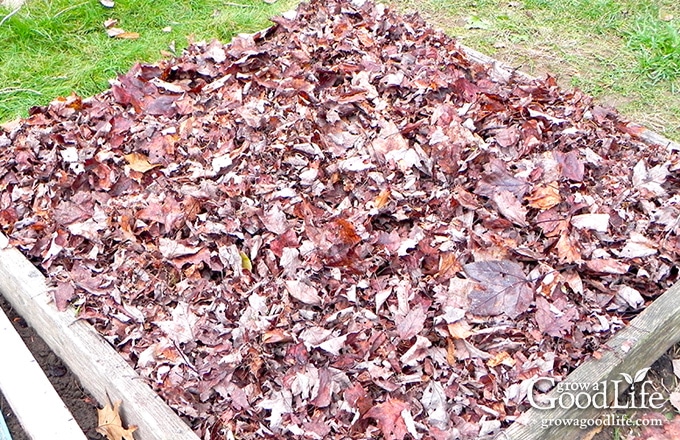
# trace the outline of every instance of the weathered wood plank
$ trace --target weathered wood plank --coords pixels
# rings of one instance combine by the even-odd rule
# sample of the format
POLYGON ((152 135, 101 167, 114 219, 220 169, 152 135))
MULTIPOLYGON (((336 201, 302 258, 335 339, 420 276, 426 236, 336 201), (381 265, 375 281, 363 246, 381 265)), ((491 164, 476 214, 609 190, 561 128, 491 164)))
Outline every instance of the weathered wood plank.
POLYGON ((0 363, 0 389, 26 433, 32 440, 52 440, 57 439, 86 440, 85 436, 70 412, 51 384, 48 379, 4 312, 0 309, 0 351, 4 360, 0 363))
MULTIPOLYGON (((28 322, 80 380, 83 386, 103 405, 107 402, 107 392, 112 401, 123 400, 123 420, 129 424, 139 426, 134 436, 139 440, 199 440, 193 432, 137 374, 111 346, 87 323, 77 319, 72 311, 58 312, 50 300, 43 275, 17 250, 8 245, 7 237, 0 233, 0 292, 20 315, 28 322)), ((60 435, 52 438, 68 438, 60 435)))
MULTIPOLYGON (((672 346, 680 340, 680 283, 677 283, 656 300, 624 329, 615 335, 607 344, 602 358, 588 361, 571 373, 563 383, 584 383, 595 384, 603 381, 622 380, 621 373, 633 375, 641 369, 651 365, 672 346)), ((560 440, 575 440, 581 438, 587 431, 575 426, 542 427, 543 420, 570 419, 595 419, 605 414, 603 410, 591 407, 582 409, 575 408, 568 410, 557 408, 550 410, 531 409, 526 412, 506 430, 497 435, 496 439, 519 440, 537 440, 549 438, 560 438, 560 440)), ((531 80, 536 78, 523 72, 515 70, 500 61, 465 46, 461 45, 461 49, 472 61, 492 65, 497 76, 508 78, 512 75, 531 80)), ((641 126, 637 137, 644 143, 663 146, 670 150, 680 150, 679 144, 641 126)), ((614 387, 609 387, 607 396, 609 403, 614 401, 614 387)), ((551 399, 559 397, 556 389, 548 395, 551 399)), ((620 387, 619 392, 626 391, 620 387)))
POLYGON ((11 438, 9 430, 4 419, 3 414, 0 414, 0 440, 11 440, 11 438))
MULTIPOLYGON (((626 373, 632 376, 641 369, 649 366, 669 349, 673 345, 680 340, 680 282, 676 284, 658 298, 627 326, 612 337, 602 351, 603 355, 599 360, 591 359, 571 373, 563 383, 582 383, 593 384, 607 381, 610 385, 607 389, 607 401, 611 403, 615 398, 612 380, 624 381, 620 373, 626 373)), ((497 436, 498 439, 517 440, 536 440, 552 438, 563 440, 579 439, 587 432, 575 426, 541 427, 543 420, 570 419, 597 419, 610 411, 590 407, 581 409, 574 407, 568 410, 559 407, 543 410, 532 408, 526 412, 506 430, 497 436)), ((549 397, 559 398, 558 390, 554 389, 549 393, 549 397)))

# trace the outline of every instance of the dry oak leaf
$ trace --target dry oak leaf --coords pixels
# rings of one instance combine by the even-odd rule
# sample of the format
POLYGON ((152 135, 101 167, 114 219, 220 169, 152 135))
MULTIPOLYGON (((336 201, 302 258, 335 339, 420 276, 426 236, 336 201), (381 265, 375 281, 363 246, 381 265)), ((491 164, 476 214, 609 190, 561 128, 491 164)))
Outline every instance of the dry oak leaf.
POLYGON ((109 440, 134 440, 133 433, 137 428, 136 426, 131 426, 127 429, 123 428, 120 413, 119 411, 122 401, 117 401, 112 407, 110 403, 106 405, 102 409, 98 409, 98 425, 96 429, 97 432, 105 436, 109 440))

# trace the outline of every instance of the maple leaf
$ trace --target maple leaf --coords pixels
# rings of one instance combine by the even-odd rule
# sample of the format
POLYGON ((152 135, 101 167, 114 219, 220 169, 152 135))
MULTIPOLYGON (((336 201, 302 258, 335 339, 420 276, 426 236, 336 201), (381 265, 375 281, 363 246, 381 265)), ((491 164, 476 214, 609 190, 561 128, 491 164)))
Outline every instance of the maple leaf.
POLYGON ((508 260, 499 260, 495 261, 483 261, 466 264, 463 268, 465 273, 472 279, 480 283, 468 294, 471 300, 470 311, 478 315, 496 315, 504 313, 513 319, 528 309, 533 299, 533 290, 529 285, 520 265, 508 260))
POLYGON ((293 412, 292 399, 292 393, 288 390, 285 389, 280 391, 275 391, 271 393, 269 398, 266 398, 257 403, 257 407, 271 411, 270 416, 266 418, 270 421, 270 428, 278 428, 281 424, 284 415, 293 412))
POLYGON ((125 429, 122 424, 122 420, 120 414, 120 407, 123 401, 118 401, 111 406, 110 402, 101 409, 98 409, 98 425, 96 429, 97 432, 105 436, 109 440, 134 440, 133 432, 138 428, 135 426, 130 426, 129 428, 125 429))
POLYGON ((407 410, 409 406, 406 402, 398 399, 388 399, 386 402, 376 405, 367 412, 363 417, 377 419, 378 426, 387 440, 402 440, 408 431, 404 420, 402 416, 402 411, 407 410))
POLYGON ((644 160, 640 160, 633 169, 632 182, 635 188, 636 188, 646 191, 653 196, 659 197, 666 195, 666 190, 661 186, 664 184, 669 173, 667 164, 658 165, 648 170, 644 160))
POLYGON ((172 320, 161 321, 157 321, 156 325, 173 340, 177 343, 185 343, 194 340, 194 327, 199 318, 191 311, 188 304, 184 302, 178 302, 175 308, 172 312, 172 320))

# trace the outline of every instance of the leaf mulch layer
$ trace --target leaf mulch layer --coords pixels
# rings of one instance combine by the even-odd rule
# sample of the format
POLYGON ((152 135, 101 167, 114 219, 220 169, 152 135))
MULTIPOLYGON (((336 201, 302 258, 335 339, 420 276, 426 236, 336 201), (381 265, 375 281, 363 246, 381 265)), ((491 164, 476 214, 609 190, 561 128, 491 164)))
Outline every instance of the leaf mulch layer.
POLYGON ((527 408, 527 383, 540 375, 561 380, 578 365, 599 353, 599 346, 678 278, 680 207, 678 151, 643 144, 613 110, 596 106, 582 92, 560 90, 553 79, 527 80, 492 66, 471 62, 455 41, 414 16, 400 16, 372 2, 314 1, 274 20, 272 28, 231 42, 193 45, 179 58, 138 66, 113 81, 109 90, 93 98, 67 97, 31 111, 31 116, 0 133, 0 223, 10 240, 49 275, 58 308, 73 304, 203 438, 303 437, 308 438, 481 438, 507 425, 527 408))

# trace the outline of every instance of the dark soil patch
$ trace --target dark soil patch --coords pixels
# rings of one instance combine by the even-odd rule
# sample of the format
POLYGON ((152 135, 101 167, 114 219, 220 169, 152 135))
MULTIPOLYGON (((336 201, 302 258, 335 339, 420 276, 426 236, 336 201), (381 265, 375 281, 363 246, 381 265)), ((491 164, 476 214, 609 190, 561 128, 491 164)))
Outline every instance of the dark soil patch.
MULTIPOLYGON (((5 312, 43 370, 55 389, 71 412, 89 440, 100 440, 104 438, 95 431, 97 424, 96 402, 81 386, 78 380, 30 326, 15 312, 4 298, 0 295, 0 306, 5 312)), ((30 440, 29 436, 24 432, 19 422, 4 397, 0 395, 0 408, 10 430, 13 440, 30 440)))

